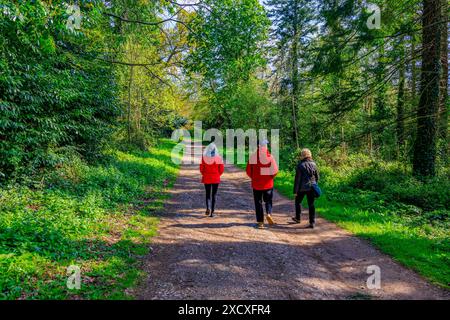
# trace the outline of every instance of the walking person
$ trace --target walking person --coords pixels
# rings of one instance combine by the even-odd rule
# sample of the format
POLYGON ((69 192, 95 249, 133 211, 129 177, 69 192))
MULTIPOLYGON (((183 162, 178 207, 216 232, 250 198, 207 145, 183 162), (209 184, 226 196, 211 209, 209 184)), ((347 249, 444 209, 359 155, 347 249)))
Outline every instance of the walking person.
POLYGON ((293 192, 295 196, 295 206, 296 216, 292 218, 295 223, 301 223, 301 212, 302 208, 301 203, 306 195, 309 211, 309 224, 306 228, 314 228, 315 224, 315 207, 314 202, 317 195, 314 189, 319 180, 319 174, 317 166, 313 160, 311 151, 305 148, 301 152, 300 160, 297 165, 293 192))
POLYGON ((200 166, 200 172, 202 175, 202 183, 204 184, 206 193, 206 210, 205 215, 212 217, 214 216, 215 207, 216 201, 216 197, 218 189, 224 169, 223 159, 219 154, 216 145, 212 142, 205 150, 200 166))
POLYGON ((258 229, 264 229, 264 213, 263 202, 265 203, 266 217, 269 224, 274 224, 272 216, 272 206, 274 179, 278 172, 278 167, 276 162, 270 153, 267 146, 269 141, 265 140, 259 143, 257 151, 250 157, 246 168, 246 172, 252 182, 257 224, 258 229))

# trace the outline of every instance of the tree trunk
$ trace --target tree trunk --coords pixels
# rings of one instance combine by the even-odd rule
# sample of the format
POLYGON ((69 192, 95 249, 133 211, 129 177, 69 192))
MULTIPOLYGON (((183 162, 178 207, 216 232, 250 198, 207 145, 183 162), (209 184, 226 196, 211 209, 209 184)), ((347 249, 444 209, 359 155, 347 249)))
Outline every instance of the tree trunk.
POLYGON ((448 4, 446 0, 442 0, 442 15, 443 25, 441 39, 441 61, 442 69, 440 85, 441 87, 440 94, 439 117, 439 126, 438 137, 442 140, 441 157, 445 160, 447 157, 447 153, 448 143, 447 138, 448 134, 448 108, 447 104, 448 100, 448 74, 449 70, 448 63, 448 21, 449 23, 448 14, 448 4))
POLYGON ((387 86, 384 79, 386 74, 386 62, 384 61, 385 57, 385 48, 382 44, 379 49, 378 56, 376 75, 375 75, 378 83, 381 84, 376 93, 375 98, 375 116, 377 121, 381 121, 385 120, 388 116, 387 103, 387 86))
MULTIPOLYGON (((415 103, 417 90, 417 81, 416 58, 412 58, 411 63, 411 100, 414 104, 415 103)), ((414 35, 412 35, 411 38, 411 53, 413 57, 415 56, 416 52, 416 47, 414 35)))
POLYGON ((404 120, 405 114, 404 110, 405 100, 405 52, 404 44, 402 44, 401 47, 400 61, 399 74, 399 79, 397 101, 397 118, 396 122, 397 136, 397 142, 398 150, 401 152, 403 149, 405 135, 404 120))
POLYGON ((131 66, 130 69, 130 74, 128 90, 128 101, 127 120, 127 128, 128 140, 131 144, 131 114, 132 104, 131 100, 132 84, 133 80, 134 66, 131 66))
POLYGON ((422 35, 422 61, 421 84, 421 91, 420 100, 417 112, 417 134, 414 148, 413 171, 414 175, 419 178, 434 176, 436 171, 435 167, 436 161, 437 114, 439 107, 441 69, 441 31, 442 27, 441 16, 441 8, 442 2, 447 0, 423 0, 422 35))
MULTIPOLYGON (((371 115, 372 117, 373 103, 373 98, 371 95, 367 97, 366 112, 367 110, 367 119, 370 119, 371 115)), ((373 155, 373 141, 372 132, 369 131, 367 135, 367 144, 368 142, 367 149, 368 147, 370 157, 374 156, 373 155)))
POLYGON ((292 73, 291 77, 292 85, 292 113, 294 129, 293 130, 293 136, 296 144, 297 150, 300 146, 299 145, 297 119, 299 88, 299 69, 298 46, 298 16, 297 18, 298 10, 297 12, 298 5, 297 1, 294 1, 293 12, 293 30, 292 49, 292 53, 291 57, 292 61, 292 73))
POLYGON ((345 130, 343 125, 341 128, 341 144, 342 152, 346 157, 347 155, 347 144, 345 140, 345 130))
POLYGON ((292 97, 292 105, 293 123, 293 137, 296 144, 297 149, 299 149, 300 148, 298 134, 298 130, 296 112, 297 114, 296 107, 295 99, 296 98, 292 97))

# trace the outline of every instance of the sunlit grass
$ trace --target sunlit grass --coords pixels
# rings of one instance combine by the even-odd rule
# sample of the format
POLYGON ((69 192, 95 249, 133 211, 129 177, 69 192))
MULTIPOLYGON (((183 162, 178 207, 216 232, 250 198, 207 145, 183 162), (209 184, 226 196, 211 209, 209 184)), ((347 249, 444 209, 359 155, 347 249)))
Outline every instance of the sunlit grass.
POLYGON ((13 187, 2 190, 0 194, 0 299, 129 299, 126 289, 135 286, 142 277, 140 257, 147 254, 150 241, 156 233, 159 220, 154 214, 161 210, 166 196, 165 191, 172 186, 179 168, 171 161, 172 142, 162 139, 158 145, 147 152, 124 153, 117 152, 112 162, 105 165, 89 166, 76 159, 47 178, 42 188, 13 187), (66 286, 67 277, 66 270, 69 265, 76 265, 81 268, 82 284, 80 290, 69 290, 66 286))
MULTIPOLYGON (((332 187, 325 182, 322 186, 324 190, 324 196, 318 199, 316 206, 320 215, 356 235, 368 240, 382 251, 388 254, 404 265, 413 269, 433 282, 448 289, 450 288, 450 238, 448 222, 438 222, 433 224, 423 216, 409 213, 405 215, 402 211, 403 205, 383 200, 382 195, 353 191, 357 201, 350 203, 345 199, 354 199, 349 195, 342 193, 337 197, 332 191, 332 187), (333 198, 341 199, 343 200, 334 200, 333 198)), ((281 171, 275 181, 275 187, 284 195, 293 199, 293 173, 281 171)))

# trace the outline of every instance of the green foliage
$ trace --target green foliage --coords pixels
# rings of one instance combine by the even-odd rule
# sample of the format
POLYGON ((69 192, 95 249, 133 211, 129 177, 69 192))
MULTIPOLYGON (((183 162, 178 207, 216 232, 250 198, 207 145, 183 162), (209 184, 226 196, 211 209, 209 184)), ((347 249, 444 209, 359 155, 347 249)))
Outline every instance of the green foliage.
MULTIPOLYGON (((206 0, 187 9, 175 1, 153 0, 81 1, 82 26, 75 33, 66 28, 68 17, 65 1, 0 1, 0 183, 6 187, 0 191, 0 298, 128 298, 123 292, 140 277, 137 257, 146 253, 148 241, 154 233, 157 219, 150 214, 160 209, 163 191, 173 180, 177 170, 170 161, 170 142, 157 143, 160 136, 188 124, 188 116, 204 121, 205 127, 281 129, 281 171, 275 183, 284 194, 291 195, 293 174, 300 147, 310 147, 318 158, 325 195, 319 201, 321 214, 374 243, 400 261, 445 286, 449 283, 449 184, 444 133, 439 142, 439 173, 435 178, 421 181, 412 178, 409 163, 416 134, 416 105, 423 92, 418 92, 418 64, 420 48, 420 0, 372 0, 382 8, 381 29, 369 29, 365 22, 372 13, 365 9, 366 2, 347 0, 267 0, 264 7, 258 0, 206 0), (66 267, 71 264, 81 264, 85 276, 82 291, 74 293, 65 289, 66 267), (161 22, 172 15, 171 23, 161 22)), ((436 118, 445 130, 445 105, 440 105, 436 118)), ((436 78, 434 91, 445 104, 447 89, 438 90, 436 78)), ((424 152, 424 156, 435 164, 434 152, 424 152)), ((443 72, 441 83, 448 82, 443 72)), ((420 163, 427 170, 427 161, 420 163)))
MULTIPOLYGON (((204 6, 199 8, 191 23, 192 31, 189 35, 189 43, 191 50, 186 62, 187 69, 193 82, 198 83, 206 100, 197 102, 197 115, 211 126, 232 126, 234 119, 238 118, 236 111, 244 107, 247 112, 255 111, 256 101, 251 101, 251 97, 256 97, 261 91, 261 84, 254 79, 255 72, 266 65, 263 43, 267 38, 269 22, 264 9, 257 0, 229 0, 223 1, 207 0, 204 6)), ((260 108, 264 108, 271 103, 265 100, 260 108)), ((262 97, 268 97, 264 93, 262 97)))
POLYGON ((124 291, 137 283, 141 276, 139 257, 147 253, 149 241, 155 233, 158 220, 156 214, 162 207, 162 199, 166 198, 165 189, 171 186, 177 174, 177 168, 171 161, 172 141, 163 140, 148 152, 127 153, 117 152, 110 164, 91 166, 75 157, 45 178, 42 187, 34 188, 18 186, 3 189, 0 194, 0 299, 61 299, 65 298, 116 299, 130 298, 124 291), (80 266, 82 273, 81 291, 66 289, 66 268, 70 265, 80 266))
POLYGON ((377 162, 370 167, 354 171, 348 181, 348 186, 353 188, 378 192, 385 194, 389 199, 415 205, 428 211, 442 209, 449 209, 448 199, 450 199, 450 181, 447 177, 441 176, 430 179, 425 182, 417 180, 411 176, 411 172, 405 172, 405 170, 397 164, 384 164, 377 162))
MULTIPOLYGON (((373 162, 366 155, 354 155, 336 162, 334 167, 326 166, 324 159, 315 159, 319 165, 321 179, 320 183, 325 195, 319 199, 317 205, 319 214, 357 235, 369 240, 383 251, 393 256, 396 260, 413 269, 440 285, 447 288, 450 281, 450 236, 448 231, 450 227, 450 211, 448 205, 450 181, 447 175, 439 176, 425 183, 413 179, 410 171, 405 171, 404 167, 397 163, 373 162)), ((293 180, 294 176, 292 171, 284 169, 280 171, 275 181, 275 187, 285 195, 292 198, 293 180)), ((281 168, 287 168, 282 163, 281 168)))
POLYGON ((190 43, 193 49, 188 62, 192 71, 202 74, 205 78, 205 82, 213 81, 218 89, 236 83, 240 80, 247 80, 255 69, 264 64, 264 57, 260 41, 266 40, 269 23, 264 10, 257 0, 235 0, 213 1, 209 0, 205 1, 206 7, 201 6, 192 23, 193 33, 190 34, 190 43))
MULTIPOLYGON (((411 213, 416 213, 429 212, 437 210, 449 210, 450 186, 450 180, 445 172, 436 177, 423 182, 413 178, 410 166, 395 161, 387 162, 380 160, 374 160, 366 155, 354 154, 354 155, 340 159, 336 156, 332 159, 324 161, 325 157, 319 158, 318 162, 321 167, 321 176, 324 182, 329 188, 334 197, 339 195, 340 200, 350 197, 349 202, 353 201, 352 194, 357 194, 357 198, 361 198, 361 205, 366 201, 369 205, 378 199, 383 199, 383 206, 387 206, 391 203, 403 203, 410 206, 411 213), (367 196, 376 197, 373 199, 359 197, 362 194, 367 196)), ((395 205, 393 209, 398 209, 395 205)))
POLYGON ((96 40, 92 33, 97 17, 94 7, 90 5, 82 6, 83 14, 90 18, 83 20, 83 31, 74 33, 66 28, 67 15, 65 4, 56 2, 52 4, 41 1, 2 2, 0 20, 0 64, 2 68, 0 79, 0 177, 8 179, 44 167, 52 167, 61 162, 60 157, 68 147, 74 149, 88 159, 94 159, 99 156, 103 145, 111 133, 118 111, 114 95, 116 90, 111 68, 96 60, 96 54, 92 52, 90 43, 96 40), (83 56, 75 55, 78 51, 85 51, 83 56))
POLYGON ((160 23, 166 15, 170 16, 178 12, 177 20, 189 20, 189 14, 185 11, 179 9, 177 5, 163 0, 153 1, 147 0, 141 1, 121 0, 112 2, 104 11, 107 17, 102 20, 102 31, 107 39, 103 43, 104 51, 111 53, 104 58, 109 61, 115 61, 114 73, 117 84, 117 98, 121 105, 121 115, 119 119, 119 128, 114 136, 114 140, 121 149, 137 147, 144 151, 155 142, 158 137, 174 129, 180 117, 180 111, 185 103, 183 97, 183 87, 178 83, 181 72, 179 68, 186 40, 186 30, 184 26, 175 24, 171 25, 160 23), (126 22, 124 19, 135 21, 149 22, 151 24, 126 22))
MULTIPOLYGON (((317 201, 316 207, 319 215, 334 222, 358 236, 365 238, 398 261, 445 288, 449 288, 450 274, 450 233, 450 211, 448 205, 449 180, 448 175, 439 176, 429 184, 414 180, 409 172, 401 171, 399 164, 379 162, 375 166, 367 155, 354 155, 345 159, 334 158, 335 162, 333 167, 326 165, 325 156, 314 160, 319 164, 320 176, 319 183, 324 193, 317 201), (363 179, 360 175, 361 171, 366 173, 363 179), (356 181, 365 183, 355 185, 356 181)), ((275 188, 284 195, 293 199, 293 184, 295 172, 285 159, 280 159, 280 170, 275 180, 275 188)), ((227 150, 221 154, 232 157, 236 150, 227 150)), ((245 165, 238 165, 245 169, 245 165)))
MULTIPOLYGON (((407 162, 412 158, 413 145, 416 139, 418 98, 421 94, 418 84, 421 75, 418 67, 422 52, 420 48, 421 34, 421 0, 407 1, 375 0, 371 2, 347 0, 266 0, 265 4, 272 22, 270 49, 267 54, 271 58, 273 74, 265 77, 271 83, 270 90, 277 107, 271 127, 281 129, 281 141, 286 147, 313 146, 319 149, 340 149, 347 154, 364 152, 387 161, 400 160, 407 162), (368 8, 369 4, 377 5, 381 10, 381 28, 368 28, 367 21, 374 13, 368 8)), ((441 133, 439 163, 440 169, 446 165, 444 145, 448 145, 445 135, 441 133)), ((448 73, 443 72, 441 78, 441 102, 446 100, 447 91, 443 84, 447 83, 448 73)), ((425 152, 428 161, 420 161, 425 168, 432 167, 434 163, 434 152, 425 152)), ((445 102, 436 118, 446 124, 445 102)), ((442 42, 443 50, 448 47, 445 38, 442 42)), ((446 59, 444 52, 442 60, 444 66, 446 59)), ((445 131, 445 124, 441 125, 441 132, 445 131)), ((433 131, 430 122, 428 131, 433 131)), ((429 87, 423 84, 421 90, 429 87)), ((445 19, 438 23, 444 25, 445 19)))

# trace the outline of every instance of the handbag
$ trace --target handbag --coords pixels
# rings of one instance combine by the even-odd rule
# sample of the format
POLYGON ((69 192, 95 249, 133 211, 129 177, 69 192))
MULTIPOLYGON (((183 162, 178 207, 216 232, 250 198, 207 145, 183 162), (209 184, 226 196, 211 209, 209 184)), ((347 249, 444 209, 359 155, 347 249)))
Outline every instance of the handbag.
POLYGON ((320 197, 322 193, 321 189, 317 183, 312 183, 311 185, 315 198, 319 198, 320 197))
POLYGON ((309 182, 308 183, 311 188, 313 192, 313 194, 315 198, 319 198, 321 196, 322 192, 322 191, 317 182, 311 182, 312 178, 310 174, 305 170, 306 173, 309 178, 309 182))

